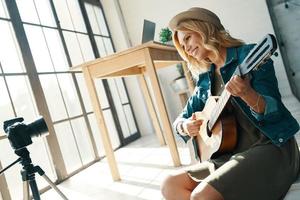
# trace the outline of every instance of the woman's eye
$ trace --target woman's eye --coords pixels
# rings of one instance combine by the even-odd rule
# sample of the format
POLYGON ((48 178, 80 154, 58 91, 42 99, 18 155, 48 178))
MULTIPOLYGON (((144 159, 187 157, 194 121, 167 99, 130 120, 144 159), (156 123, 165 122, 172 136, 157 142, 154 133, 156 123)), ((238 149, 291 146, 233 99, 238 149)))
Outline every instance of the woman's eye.
POLYGON ((190 38, 190 36, 187 36, 186 39, 187 42, 190 38))

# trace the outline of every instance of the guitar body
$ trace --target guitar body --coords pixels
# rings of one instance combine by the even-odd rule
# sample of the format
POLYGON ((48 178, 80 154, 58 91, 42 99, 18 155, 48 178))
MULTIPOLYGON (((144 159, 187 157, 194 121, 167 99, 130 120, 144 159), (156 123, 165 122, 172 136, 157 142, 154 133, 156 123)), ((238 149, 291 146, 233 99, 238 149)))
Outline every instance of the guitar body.
POLYGON ((229 114, 225 115, 221 115, 220 117, 213 127, 210 132, 207 126, 209 118, 212 111, 215 107, 217 103, 217 98, 212 96, 208 98, 208 99, 202 112, 195 112, 197 120, 202 118, 203 122, 200 128, 199 135, 195 138, 198 144, 198 150, 200 157, 201 162, 205 161, 211 158, 213 154, 218 153, 223 153, 232 151, 235 147, 237 142, 237 138, 236 123, 234 116, 229 114))

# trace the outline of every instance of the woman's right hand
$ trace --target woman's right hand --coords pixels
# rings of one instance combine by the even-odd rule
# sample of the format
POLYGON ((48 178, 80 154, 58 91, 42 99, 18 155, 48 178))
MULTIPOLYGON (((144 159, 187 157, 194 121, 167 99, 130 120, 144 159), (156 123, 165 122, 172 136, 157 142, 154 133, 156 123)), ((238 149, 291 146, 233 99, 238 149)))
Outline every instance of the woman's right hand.
POLYGON ((182 126, 185 133, 189 135, 191 137, 197 136, 199 133, 200 128, 202 124, 203 119, 196 119, 196 116, 194 112, 191 117, 183 122, 182 126))

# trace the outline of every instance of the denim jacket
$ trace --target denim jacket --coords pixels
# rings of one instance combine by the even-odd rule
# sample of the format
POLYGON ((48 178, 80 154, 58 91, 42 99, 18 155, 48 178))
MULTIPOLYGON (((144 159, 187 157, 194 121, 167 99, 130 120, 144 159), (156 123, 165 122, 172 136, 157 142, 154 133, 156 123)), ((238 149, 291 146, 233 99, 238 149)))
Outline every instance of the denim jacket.
MULTIPOLYGON (((252 123, 256 127, 277 146, 281 146, 299 130, 299 124, 287 109, 282 102, 278 87, 277 80, 274 69, 273 62, 270 58, 266 63, 262 65, 256 70, 249 72, 251 78, 250 82, 252 87, 264 98, 266 105, 264 113, 259 114, 252 110, 243 100, 238 97, 231 97, 237 104, 252 123)), ((173 127, 176 129, 178 122, 183 121, 192 116, 192 113, 203 110, 206 101, 211 94, 211 82, 214 71, 214 65, 212 65, 208 71, 199 75, 195 90, 192 96, 188 100, 186 105, 182 112, 173 123, 173 127)), ((222 78, 225 83, 229 81, 237 66, 242 62, 254 45, 243 45, 239 47, 227 48, 227 54, 225 64, 220 70, 222 78)), ((188 136, 183 136, 178 133, 184 140, 186 142, 191 138, 188 136)), ((195 150, 197 149, 197 145, 194 139, 193 142, 195 150)))

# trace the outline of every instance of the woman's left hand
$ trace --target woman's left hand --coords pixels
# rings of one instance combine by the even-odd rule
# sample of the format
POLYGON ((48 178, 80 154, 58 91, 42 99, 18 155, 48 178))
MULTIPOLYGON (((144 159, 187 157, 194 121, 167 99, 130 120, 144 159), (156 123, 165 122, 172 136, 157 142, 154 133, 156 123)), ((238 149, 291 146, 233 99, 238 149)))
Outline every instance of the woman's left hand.
POLYGON ((241 76, 235 75, 231 77, 231 78, 228 82, 225 87, 225 89, 233 95, 233 96, 242 98, 244 97, 251 92, 252 92, 253 89, 250 84, 250 78, 247 76, 244 78, 239 77, 241 76))
POLYGON ((236 75, 229 80, 225 87, 226 90, 236 97, 240 97, 244 102, 256 112, 259 113, 263 113, 265 109, 265 102, 261 95, 255 91, 252 87, 250 83, 250 78, 246 76, 245 78, 242 78, 236 75))

